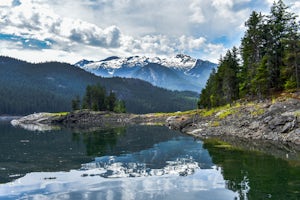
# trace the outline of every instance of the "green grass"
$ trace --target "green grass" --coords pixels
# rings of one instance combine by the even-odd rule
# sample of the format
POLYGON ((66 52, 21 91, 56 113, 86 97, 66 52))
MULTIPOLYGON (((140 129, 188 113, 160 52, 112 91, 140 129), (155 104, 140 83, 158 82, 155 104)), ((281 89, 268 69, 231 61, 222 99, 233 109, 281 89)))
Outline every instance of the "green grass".
POLYGON ((226 110, 221 112, 218 116, 219 119, 224 119, 228 116, 234 113, 235 113, 233 109, 228 109, 226 110))
POLYGON ((158 117, 163 116, 178 116, 191 115, 195 115, 200 113, 201 111, 202 110, 198 110, 194 109, 196 110, 190 110, 181 112, 179 111, 180 112, 165 113, 154 113, 154 115, 158 117))
POLYGON ((69 112, 60 112, 56 113, 52 113, 49 115, 54 117, 55 116, 60 117, 65 116, 69 114, 69 112))
POLYGON ((265 113, 265 109, 264 109, 257 105, 256 106, 255 104, 254 109, 251 113, 251 115, 256 117, 261 115, 265 113))
POLYGON ((296 111, 295 114, 296 117, 300 117, 300 111, 296 111))
POLYGON ((212 121, 210 124, 211 127, 217 127, 221 125, 219 121, 212 121))
POLYGON ((212 116, 218 114, 218 118, 220 119, 224 119, 228 116, 237 112, 237 108, 241 107, 241 105, 240 103, 236 103, 236 104, 230 106, 229 104, 228 104, 224 106, 216 107, 217 108, 206 109, 202 110, 201 115, 201 116, 206 117, 212 116))

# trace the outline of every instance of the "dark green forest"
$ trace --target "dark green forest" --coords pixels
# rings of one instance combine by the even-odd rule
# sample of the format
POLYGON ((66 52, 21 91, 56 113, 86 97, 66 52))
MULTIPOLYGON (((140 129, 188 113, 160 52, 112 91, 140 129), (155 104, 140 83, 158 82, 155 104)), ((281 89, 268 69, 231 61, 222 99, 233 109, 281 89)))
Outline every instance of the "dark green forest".
POLYGON ((76 96, 76 98, 72 100, 72 110, 89 109, 95 111, 112 111, 118 113, 125 113, 126 109, 125 102, 121 100, 117 99, 115 93, 111 91, 107 95, 106 89, 99 84, 95 84, 97 85, 88 85, 86 88, 85 95, 84 95, 82 100, 81 101, 79 96, 76 96))
POLYGON ((137 79, 113 78, 101 78, 76 67, 65 63, 53 62, 33 64, 8 57, 0 56, 0 115, 22 115, 37 112, 59 112, 72 110, 72 101, 78 96, 81 100, 85 93, 87 85, 92 85, 99 84, 106 89, 108 93, 112 92, 116 95, 116 99, 124 100, 127 112, 136 113, 161 112, 168 112, 192 109, 196 107, 197 99, 198 94, 191 92, 175 92, 152 86, 151 84, 137 79))
POLYGON ((300 80, 300 71, 299 67, 300 59, 300 30, 299 32, 300 23, 296 19, 296 15, 290 12, 288 7, 284 4, 282 0, 273 3, 270 13, 266 15, 253 11, 249 18, 245 23, 246 31, 241 40, 241 45, 239 48, 233 47, 233 49, 227 51, 226 55, 220 58, 217 70, 213 70, 207 82, 205 87, 201 92, 198 104, 199 108, 207 108, 219 106, 232 103, 236 100, 243 98, 251 99, 262 99, 282 91, 287 90, 294 91, 299 89, 300 80))

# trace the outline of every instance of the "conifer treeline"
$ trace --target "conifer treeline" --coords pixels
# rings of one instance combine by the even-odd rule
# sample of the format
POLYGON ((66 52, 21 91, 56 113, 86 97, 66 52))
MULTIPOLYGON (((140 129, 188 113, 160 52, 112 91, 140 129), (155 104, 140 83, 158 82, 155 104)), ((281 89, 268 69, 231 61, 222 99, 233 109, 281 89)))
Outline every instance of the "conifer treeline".
POLYGON ((271 8, 270 14, 265 16, 260 13, 253 11, 245 25, 247 29, 244 36, 241 41, 241 45, 238 50, 235 46, 232 50, 228 50, 225 56, 220 59, 218 70, 213 70, 206 84, 206 87, 201 91, 200 98, 198 102, 198 107, 213 107, 228 104, 240 98, 262 98, 266 97, 274 92, 286 89, 294 89, 299 88, 300 84, 300 33, 299 29, 300 25, 296 20, 296 15, 288 11, 288 7, 284 4, 282 0, 277 1, 279 2, 274 2, 271 8))
POLYGON ((95 84, 97 85, 89 85, 86 87, 86 91, 82 101, 82 105, 80 102, 80 97, 76 95, 76 98, 72 100, 72 109, 75 110, 79 110, 80 108, 85 109, 90 109, 96 111, 113 111, 119 113, 124 113, 126 112, 125 103, 124 101, 120 100, 117 99, 115 93, 111 91, 108 96, 106 93, 106 89, 99 84, 95 84))

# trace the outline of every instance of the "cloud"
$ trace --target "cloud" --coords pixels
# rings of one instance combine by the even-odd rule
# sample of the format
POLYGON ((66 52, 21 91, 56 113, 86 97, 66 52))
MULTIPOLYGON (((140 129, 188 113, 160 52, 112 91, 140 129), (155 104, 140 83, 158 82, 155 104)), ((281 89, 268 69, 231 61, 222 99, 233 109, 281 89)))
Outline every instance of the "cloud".
POLYGON ((223 46, 225 45, 219 44, 208 44, 204 50, 204 56, 203 56, 205 59, 214 61, 216 64, 218 60, 219 60, 222 55, 225 55, 227 49, 223 46))
MULTIPOLYGON (((49 54, 59 56, 58 59, 65 57, 67 62, 72 57, 84 57, 90 59, 98 59, 114 55, 122 56, 127 55, 170 55, 178 53, 185 53, 199 57, 217 61, 226 48, 230 48, 234 45, 238 45, 243 31, 243 24, 248 18, 252 10, 264 9, 269 0, 260 1, 254 0, 214 0, 210 1, 188 0, 150 0, 75 0, 71 1, 67 0, 0 0, 0 43, 13 42, 18 44, 11 47, 24 52, 29 52, 33 55, 39 55, 32 52, 40 50, 42 56, 46 58, 45 52, 52 52, 49 54)), ((288 0, 295 10, 299 10, 299 2, 294 0, 288 0)))
POLYGON ((12 0, 1 0, 0 3, 0 7, 3 7, 10 6, 14 3, 13 2, 12 0))
POLYGON ((120 30, 115 26, 108 27, 103 29, 93 24, 77 19, 63 18, 53 12, 49 7, 32 4, 27 1, 22 1, 21 5, 12 7, 6 12, 2 12, 0 15, 4 21, 1 26, 1 32, 7 34, 14 34, 14 35, 26 37, 34 39, 43 40, 50 38, 57 43, 64 43, 73 42, 87 45, 103 47, 119 47, 120 30))
POLYGON ((191 3, 190 8, 192 14, 191 14, 189 18, 191 22, 197 23, 201 23, 200 24, 204 22, 205 21, 205 17, 202 10, 201 5, 199 1, 195 1, 191 3))

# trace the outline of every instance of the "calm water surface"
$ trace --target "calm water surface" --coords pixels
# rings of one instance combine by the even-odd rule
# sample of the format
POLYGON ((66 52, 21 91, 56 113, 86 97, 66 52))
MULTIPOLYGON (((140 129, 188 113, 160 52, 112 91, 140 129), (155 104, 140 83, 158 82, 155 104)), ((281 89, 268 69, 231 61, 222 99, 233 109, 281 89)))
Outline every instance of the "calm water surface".
POLYGON ((255 151, 242 150, 215 140, 208 140, 204 142, 168 129, 164 127, 148 126, 135 126, 124 128, 114 128, 103 130, 86 131, 66 130, 48 131, 44 132, 30 131, 12 127, 7 121, 0 121, 0 199, 173 199, 295 199, 300 199, 300 163, 296 153, 293 159, 286 159, 255 151))

